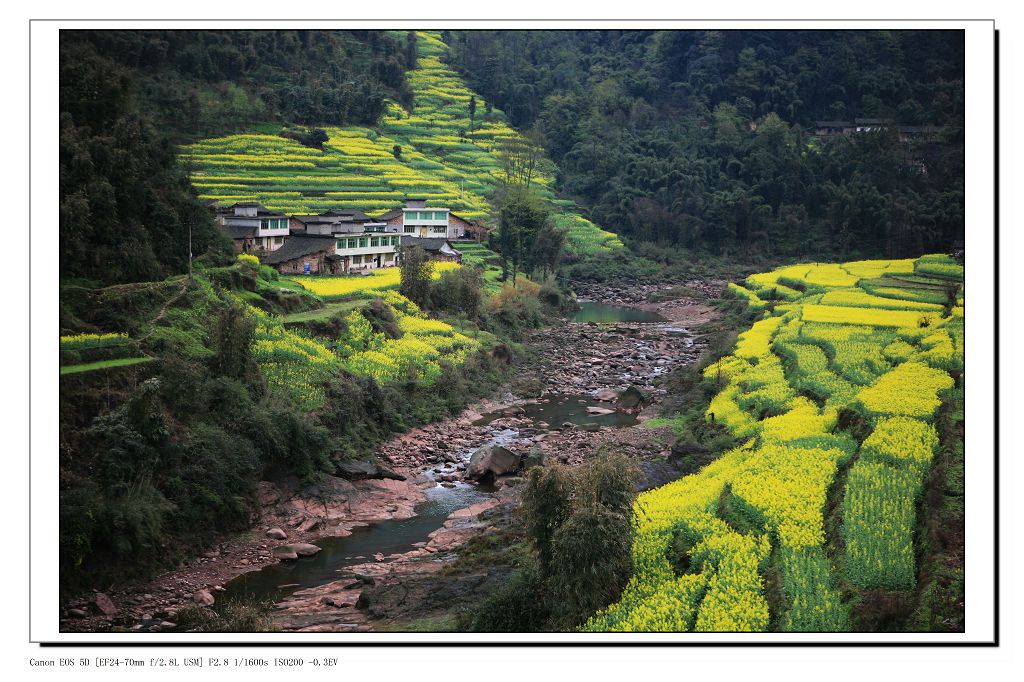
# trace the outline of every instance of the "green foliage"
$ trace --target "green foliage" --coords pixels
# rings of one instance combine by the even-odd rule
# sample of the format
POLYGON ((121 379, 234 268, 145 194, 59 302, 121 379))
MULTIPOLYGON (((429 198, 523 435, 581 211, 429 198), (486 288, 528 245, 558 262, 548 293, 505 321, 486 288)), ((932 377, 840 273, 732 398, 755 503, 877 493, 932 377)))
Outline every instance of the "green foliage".
POLYGON ((637 472, 631 460, 621 455, 599 455, 575 471, 557 464, 531 470, 524 490, 522 511, 526 535, 537 556, 537 578, 554 598, 556 607, 540 607, 551 610, 550 627, 571 627, 577 625, 595 610, 616 599, 629 576, 631 565, 631 522, 637 472))
POLYGON ((130 73, 69 37, 91 32, 69 32, 61 34, 60 83, 60 273, 62 277, 85 277, 105 282, 152 280, 188 270, 190 228, 194 254, 226 247, 227 243, 200 202, 196 198, 165 134, 157 131, 141 113, 132 98, 130 73))
POLYGON ((426 304, 429 296, 434 267, 433 262, 424 250, 416 246, 408 247, 402 249, 400 293, 421 307, 426 304))
POLYGON ((213 608, 196 605, 188 605, 177 612, 175 619, 179 626, 189 631, 208 633, 250 633, 273 632, 273 603, 243 600, 234 600, 223 604, 218 604, 213 608))
POLYGON ((506 278, 511 265, 512 282, 514 286, 519 271, 531 271, 543 262, 548 269, 553 258, 556 263, 564 240, 564 233, 559 240, 558 233, 550 224, 549 209, 539 197, 521 189, 510 189, 504 197, 500 206, 500 217, 499 240, 502 263, 506 278), (550 253, 545 249, 555 249, 555 254, 550 253))
POLYGON ((430 307, 471 320, 477 319, 483 300, 483 269, 464 267, 456 270, 450 270, 442 273, 440 279, 431 285, 430 294, 430 307))
MULTIPOLYGON (((410 97, 404 71, 409 67, 400 43, 383 32, 323 30, 215 30, 110 30, 66 31, 61 36, 62 47, 73 47, 103 56, 128 72, 143 110, 163 129, 191 137, 272 120, 309 125, 354 123, 373 126, 384 111, 386 97, 405 103, 410 97)), ((301 131, 305 143, 315 146, 322 138, 313 129, 301 131)))
MULTIPOLYGON (((588 209, 588 218, 633 239, 713 252, 821 253, 888 252, 888 256, 949 248, 964 233, 963 45, 953 34, 933 31, 803 32, 637 30, 598 34, 588 31, 540 31, 466 30, 451 33, 451 59, 479 94, 505 111, 519 130, 534 129, 559 171, 558 190, 588 209), (947 126, 936 138, 900 142, 895 130, 818 139, 802 134, 818 120, 849 119, 878 116, 905 125, 947 126), (864 78, 863 73, 886 74, 878 78, 864 78)), ((955 269, 943 265, 930 272, 955 274, 955 269)))

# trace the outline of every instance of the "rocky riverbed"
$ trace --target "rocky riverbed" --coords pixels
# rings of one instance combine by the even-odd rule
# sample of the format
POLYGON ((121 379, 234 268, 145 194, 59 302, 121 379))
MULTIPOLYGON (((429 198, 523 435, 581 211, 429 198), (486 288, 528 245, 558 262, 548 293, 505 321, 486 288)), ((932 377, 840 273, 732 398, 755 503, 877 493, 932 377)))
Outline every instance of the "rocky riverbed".
MULTIPOLYGON (((665 461, 672 438, 667 429, 617 428, 596 424, 600 414, 627 413, 640 423, 655 415, 663 392, 661 381, 673 367, 696 361, 704 345, 695 329, 715 315, 705 300, 719 297, 722 283, 682 282, 691 295, 652 303, 647 298, 669 287, 648 285, 617 287, 590 285, 576 288, 580 298, 655 310, 669 321, 662 323, 565 323, 538 331, 529 338, 537 359, 523 370, 518 386, 529 386, 531 395, 516 395, 508 390, 470 407, 459 416, 394 437, 379 448, 375 462, 358 463, 314 486, 300 487, 296 482, 260 483, 261 515, 251 531, 231 538, 140 589, 112 590, 64 606, 63 631, 145 630, 173 630, 175 612, 187 604, 215 604, 230 579, 284 560, 281 545, 312 544, 327 537, 345 537, 362 525, 412 518, 431 487, 462 485, 471 452, 484 445, 497 444, 534 465, 554 460, 574 466, 605 448, 631 455, 642 465, 644 488, 659 485, 679 475, 665 461), (594 422, 549 423, 526 415, 529 405, 572 408, 575 401, 580 415, 594 415, 594 422)), ((295 590, 278 603, 274 624, 284 631, 363 631, 395 621, 403 612, 429 612, 431 602, 439 609, 489 589, 496 576, 485 573, 441 577, 465 542, 507 528, 518 502, 519 477, 515 471, 493 477, 496 490, 488 499, 451 513, 436 530, 405 551, 345 566, 331 582, 295 590), (448 601, 435 599, 438 593, 448 594, 448 601), (371 587, 374 600, 362 594, 371 587)))

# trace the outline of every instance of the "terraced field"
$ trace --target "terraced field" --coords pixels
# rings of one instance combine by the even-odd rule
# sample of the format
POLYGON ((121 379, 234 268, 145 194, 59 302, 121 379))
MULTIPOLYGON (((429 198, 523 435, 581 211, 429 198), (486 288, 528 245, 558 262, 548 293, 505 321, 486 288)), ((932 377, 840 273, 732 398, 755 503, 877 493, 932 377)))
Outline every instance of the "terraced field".
POLYGON ((745 442, 697 473, 641 495, 636 501, 637 531, 633 548, 634 573, 620 601, 594 616, 583 629, 594 631, 760 631, 772 628, 787 631, 841 631, 850 629, 850 615, 844 594, 870 589, 913 590, 916 584, 914 536, 917 504, 939 440, 933 424, 944 395, 962 375, 964 362, 963 267, 946 256, 927 256, 914 260, 798 265, 756 275, 729 290, 764 316, 740 336, 733 353, 705 368, 704 379, 719 390, 705 413, 706 421, 722 425, 745 442), (827 495, 845 472, 845 488, 839 491, 842 508, 841 537, 827 543, 823 516, 827 495), (771 611, 764 576, 770 570, 779 577, 783 602, 771 611))
MULTIPOLYGON (((223 204, 254 200, 286 214, 315 213, 330 209, 357 209, 374 216, 403 204, 410 197, 428 199, 429 205, 449 207, 466 220, 490 219, 492 211, 488 198, 504 176, 499 153, 504 144, 522 139, 499 110, 485 111, 482 98, 471 91, 457 74, 438 59, 448 49, 435 32, 418 32, 418 67, 407 74, 415 94, 412 114, 392 102, 378 129, 326 127, 329 138, 322 150, 304 146, 293 140, 269 134, 243 134, 205 140, 182 148, 181 156, 202 198, 219 200, 223 204), (469 100, 475 95, 478 105, 472 126, 469 115, 469 100)), ((616 235, 602 230, 573 212, 571 201, 557 200, 550 188, 554 177, 554 166, 544 160, 531 186, 561 211, 556 220, 569 229, 569 249, 577 254, 622 247, 616 235)))
POLYGON ((85 333, 60 337, 60 375, 73 374, 126 366, 151 361, 153 357, 139 355, 140 351, 137 343, 131 339, 124 333, 107 333, 97 334, 85 333))

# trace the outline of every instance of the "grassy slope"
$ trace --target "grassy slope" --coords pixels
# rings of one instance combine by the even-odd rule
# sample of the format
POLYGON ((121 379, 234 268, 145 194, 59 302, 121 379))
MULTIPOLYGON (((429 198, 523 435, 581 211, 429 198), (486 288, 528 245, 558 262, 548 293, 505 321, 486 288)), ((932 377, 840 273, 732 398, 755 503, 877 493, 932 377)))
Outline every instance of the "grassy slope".
MULTIPOLYGON (((327 127, 330 138, 322 150, 307 148, 294 141, 268 134, 237 135, 207 140, 182 148, 182 159, 190 168, 192 180, 203 198, 220 200, 224 205, 243 200, 258 200, 269 208, 292 214, 317 212, 333 208, 359 209, 373 216, 400 205, 409 197, 426 198, 431 205, 449 207, 467 219, 488 219, 493 223, 493 210, 488 199, 503 177, 498 150, 504 140, 519 138, 500 111, 484 112, 483 98, 470 91, 458 74, 438 59, 448 48, 433 31, 418 33, 419 65, 407 74, 415 94, 412 114, 392 103, 378 129, 327 127), (478 106, 472 131, 467 104, 475 95, 478 106), (395 146, 402 148, 396 157, 395 146)), ((572 203, 557 199, 551 190, 555 169, 545 160, 533 184, 538 193, 552 201, 558 211, 555 221, 569 229, 568 250, 582 254, 622 248, 615 234, 602 230, 574 212, 572 203)))
POLYGON ((960 294, 941 285, 962 276, 962 267, 941 256, 912 261, 793 266, 747 278, 744 286, 732 285, 731 293, 765 316, 740 337, 732 355, 706 367, 704 381, 720 390, 698 422, 683 416, 677 430, 689 438, 733 436, 743 442, 700 471, 638 498, 641 522, 634 544, 634 575, 621 600, 587 624, 592 630, 749 630, 946 629, 962 615, 962 572, 940 559, 958 556, 956 532, 941 532, 941 524, 957 517, 962 488, 962 458, 956 415, 939 409, 939 399, 955 404, 954 386, 963 372, 963 302, 960 294), (955 306, 922 303, 921 288, 944 290, 955 306), (898 286, 874 287, 875 297, 857 283, 887 280, 898 286))
POLYGON ((64 366, 60 367, 60 374, 62 375, 79 373, 137 364, 151 361, 155 359, 151 357, 140 357, 136 358, 121 358, 74 365, 64 366))

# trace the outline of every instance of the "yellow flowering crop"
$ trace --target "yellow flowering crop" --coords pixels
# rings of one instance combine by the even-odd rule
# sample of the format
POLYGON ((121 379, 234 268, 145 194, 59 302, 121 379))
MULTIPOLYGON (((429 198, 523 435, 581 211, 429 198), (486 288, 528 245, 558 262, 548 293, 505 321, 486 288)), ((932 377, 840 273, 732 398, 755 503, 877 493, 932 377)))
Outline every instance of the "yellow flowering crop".
POLYGON ((592 617, 583 629, 590 631, 735 631, 764 629, 770 620, 761 572, 773 546, 785 601, 777 622, 785 631, 847 631, 851 624, 824 541, 824 505, 836 473, 858 450, 858 442, 846 432, 835 432, 841 409, 856 408, 869 418, 875 428, 859 447, 860 457, 850 470, 843 502, 845 551, 839 560, 847 581, 860 588, 910 589, 915 581, 914 551, 915 501, 938 440, 930 421, 952 379, 945 370, 962 368, 964 338, 962 316, 945 317, 927 281, 912 274, 917 260, 791 266, 746 278, 751 289, 729 284, 730 294, 763 306, 755 291, 767 292, 779 284, 804 292, 741 334, 734 352, 702 370, 704 379, 719 388, 704 416, 747 442, 696 473, 637 497, 633 552, 634 572, 620 600, 592 617), (679 573, 669 556, 684 550, 689 572, 679 573))

